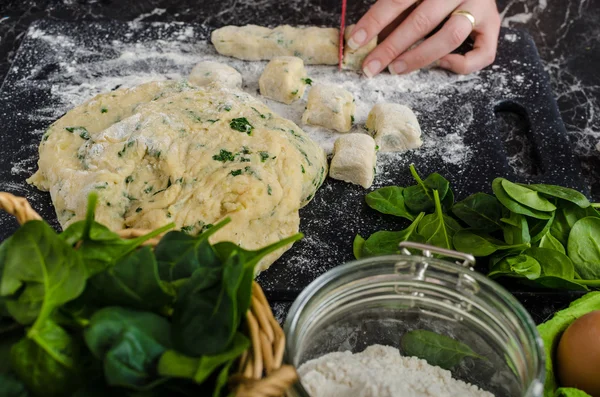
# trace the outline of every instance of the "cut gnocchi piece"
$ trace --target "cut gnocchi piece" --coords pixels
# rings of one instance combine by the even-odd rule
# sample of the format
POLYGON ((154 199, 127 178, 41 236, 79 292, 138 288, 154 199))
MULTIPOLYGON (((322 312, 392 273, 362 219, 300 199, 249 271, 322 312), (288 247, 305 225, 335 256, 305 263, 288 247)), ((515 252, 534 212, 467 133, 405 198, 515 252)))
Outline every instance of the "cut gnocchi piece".
POLYGON ((302 122, 305 124, 316 125, 342 132, 346 132, 350 130, 354 121, 355 104, 352 94, 346 90, 340 87, 328 85, 316 85, 309 91, 306 109, 302 117, 302 122))
POLYGON ((372 185, 375 176, 376 158, 376 145, 374 140, 370 135, 359 133, 352 133, 339 137, 334 144, 333 155, 330 166, 329 175, 331 178, 340 180, 362 186, 366 189, 372 185))
POLYGON ((272 59, 266 66, 259 80, 259 86, 261 95, 279 102, 290 104, 303 96, 307 85, 312 81, 307 78, 306 71, 304 67, 304 63, 301 58, 289 56, 280 56, 272 59))
POLYGON ((421 129, 417 118, 411 109, 403 105, 390 103, 381 103, 374 106, 369 114, 365 127, 374 137, 375 142, 379 146, 379 150, 383 152, 398 152, 418 148, 422 145, 421 134, 421 129))
POLYGON ((188 79, 191 84, 198 86, 206 86, 213 83, 217 84, 223 87, 232 88, 241 88, 242 84, 242 75, 235 69, 225 64, 211 61, 204 61, 197 64, 192 70, 188 79))
POLYGON ((362 70, 362 64, 367 55, 377 46, 377 35, 370 41, 358 49, 356 50, 351 49, 347 44, 347 43, 355 26, 354 24, 347 27, 344 32, 345 40, 346 45, 344 46, 343 63, 342 65, 344 69, 357 70, 362 70))

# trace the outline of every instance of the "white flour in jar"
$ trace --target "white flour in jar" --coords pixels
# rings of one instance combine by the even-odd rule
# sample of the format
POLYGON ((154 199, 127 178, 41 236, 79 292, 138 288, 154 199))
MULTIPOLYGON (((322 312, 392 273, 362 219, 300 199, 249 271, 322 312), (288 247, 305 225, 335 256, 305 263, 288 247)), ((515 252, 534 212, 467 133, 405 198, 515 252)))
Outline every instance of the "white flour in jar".
POLYGON ((300 366, 298 371, 302 384, 311 397, 495 397, 490 393, 480 389, 474 385, 452 378, 451 372, 435 366, 430 365, 424 360, 414 357, 403 357, 397 348, 379 345, 368 346, 362 353, 353 354, 349 351, 331 353, 307 362, 300 366))

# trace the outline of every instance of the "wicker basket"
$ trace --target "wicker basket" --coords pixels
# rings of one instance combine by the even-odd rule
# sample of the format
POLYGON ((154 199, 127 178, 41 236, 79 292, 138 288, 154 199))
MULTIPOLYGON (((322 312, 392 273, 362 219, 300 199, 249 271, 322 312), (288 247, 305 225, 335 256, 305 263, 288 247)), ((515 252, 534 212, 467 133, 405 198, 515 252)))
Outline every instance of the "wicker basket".
MULTIPOLYGON (((242 356, 239 362, 238 372, 230 377, 230 386, 235 389, 235 395, 239 397, 281 397, 289 387, 296 382, 298 378, 295 369, 291 366, 282 364, 283 355, 285 347, 285 336, 282 329, 274 317, 269 304, 260 286, 255 281, 253 285, 251 307, 246 315, 248 334, 251 341, 251 346, 242 356)), ((33 209, 25 198, 15 196, 9 193, 0 192, 0 209, 14 216, 21 225, 32 220, 42 220, 41 216, 33 209)), ((134 238, 145 234, 149 231, 133 229, 128 229, 117 232, 123 238, 134 238)), ((157 244, 160 239, 156 238, 145 243, 153 246, 157 244)))

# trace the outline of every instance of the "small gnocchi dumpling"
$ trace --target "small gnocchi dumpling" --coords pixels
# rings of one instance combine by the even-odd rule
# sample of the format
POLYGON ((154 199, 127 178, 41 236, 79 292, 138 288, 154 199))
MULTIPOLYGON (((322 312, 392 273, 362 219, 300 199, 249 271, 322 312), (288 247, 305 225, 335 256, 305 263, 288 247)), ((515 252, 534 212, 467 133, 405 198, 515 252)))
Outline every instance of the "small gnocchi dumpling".
POLYGON ((361 133, 351 133, 342 136, 336 140, 334 144, 333 155, 330 166, 329 175, 332 178, 359 185, 365 188, 369 188, 372 184, 375 176, 376 158, 376 145, 374 140, 371 136, 361 133))
POLYGON ((367 55, 377 46, 377 35, 366 44, 356 50, 351 49, 347 44, 348 40, 349 40, 355 25, 353 24, 346 28, 344 33, 346 46, 344 46, 343 63, 343 68, 353 70, 362 70, 362 64, 367 55))
POLYGON ((421 129, 417 118, 411 109, 403 105, 391 103, 382 103, 375 105, 369 113, 365 127, 374 137, 376 143, 379 147, 379 150, 385 152, 395 152, 418 148, 422 145, 421 134, 421 129))
POLYGON ((279 102, 290 104, 303 96, 307 85, 312 82, 307 76, 303 61, 301 58, 290 56, 279 56, 272 59, 266 66, 259 80, 259 86, 261 95, 279 102))
POLYGON ((198 86, 206 86, 213 83, 217 84, 223 87, 232 88, 241 88, 242 84, 242 75, 235 69, 225 64, 211 61, 204 61, 197 64, 192 70, 188 79, 191 84, 198 86))
POLYGON ((342 132, 346 132, 350 130, 354 121, 355 105, 353 95, 346 90, 340 87, 329 85, 316 85, 309 91, 306 109, 302 117, 302 122, 305 124, 316 125, 342 132))

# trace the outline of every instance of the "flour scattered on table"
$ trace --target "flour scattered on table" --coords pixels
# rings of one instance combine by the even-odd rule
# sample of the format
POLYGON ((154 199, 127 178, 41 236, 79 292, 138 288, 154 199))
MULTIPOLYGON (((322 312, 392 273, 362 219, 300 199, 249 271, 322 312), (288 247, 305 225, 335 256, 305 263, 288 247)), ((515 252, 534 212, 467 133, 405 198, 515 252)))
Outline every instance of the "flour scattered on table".
POLYGON ((494 395, 475 386, 453 378, 451 372, 438 367, 429 365, 426 361, 415 357, 403 357, 397 348, 379 345, 368 346, 362 353, 353 354, 349 351, 331 353, 305 363, 300 366, 298 371, 302 384, 311 397, 393 397, 397 396, 408 397, 494 397, 494 395))

